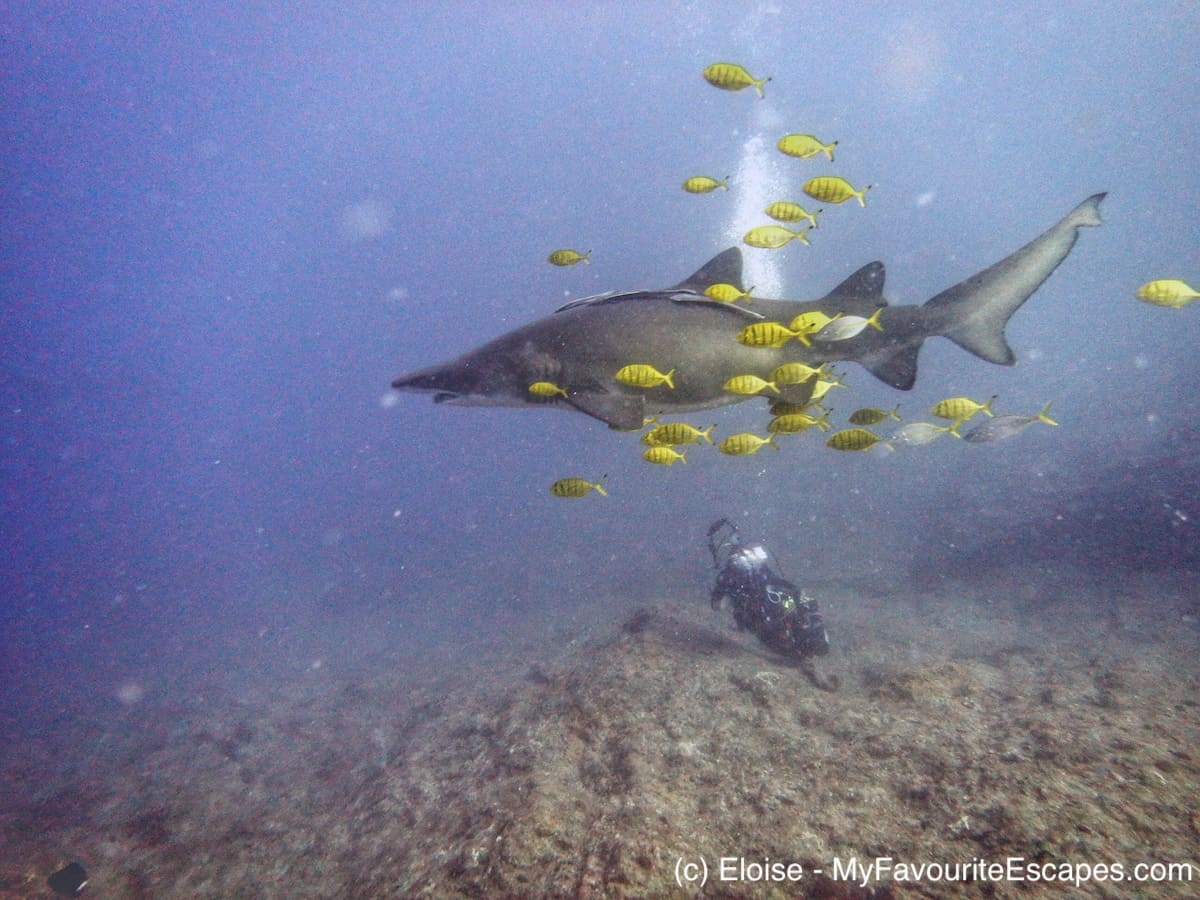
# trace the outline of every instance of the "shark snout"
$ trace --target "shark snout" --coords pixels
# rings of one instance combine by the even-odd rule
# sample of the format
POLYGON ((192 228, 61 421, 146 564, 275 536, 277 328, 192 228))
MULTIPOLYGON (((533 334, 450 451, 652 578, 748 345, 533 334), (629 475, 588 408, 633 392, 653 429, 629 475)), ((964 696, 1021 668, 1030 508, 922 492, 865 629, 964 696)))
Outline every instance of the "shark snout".
POLYGON ((399 390, 435 392, 441 392, 453 394, 468 393, 472 387, 466 374, 461 370, 454 370, 444 366, 434 366, 401 375, 392 381, 392 387, 399 390))
POLYGON ((392 381, 392 387, 396 390, 433 393, 435 403, 470 404, 473 398, 491 393, 481 372, 472 366, 454 362, 425 368, 401 375, 392 381))

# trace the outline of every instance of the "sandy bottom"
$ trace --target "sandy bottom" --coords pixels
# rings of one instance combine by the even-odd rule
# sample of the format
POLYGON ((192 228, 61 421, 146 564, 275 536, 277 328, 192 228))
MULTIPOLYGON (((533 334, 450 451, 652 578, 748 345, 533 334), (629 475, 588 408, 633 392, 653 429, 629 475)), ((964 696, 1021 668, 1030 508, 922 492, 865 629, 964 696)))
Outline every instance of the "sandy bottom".
POLYGON ((836 584, 810 585, 829 622, 836 649, 818 668, 841 683, 835 692, 822 691, 702 602, 597 599, 587 611, 551 620, 537 614, 461 645, 388 650, 352 672, 325 671, 282 683, 225 684, 172 704, 143 698, 121 716, 99 718, 3 749, 0 775, 0 898, 51 896, 44 877, 67 861, 80 860, 92 876, 86 894, 102 898, 634 896, 1031 896, 1045 887, 986 873, 980 861, 1056 877, 1054 896, 1195 896, 1200 889, 1200 693, 1200 576, 1008 571, 926 588, 836 584), (1173 879, 1141 883, 1112 881, 1118 864, 1125 874, 1173 879), (880 859, 890 859, 890 869, 863 870, 880 859))

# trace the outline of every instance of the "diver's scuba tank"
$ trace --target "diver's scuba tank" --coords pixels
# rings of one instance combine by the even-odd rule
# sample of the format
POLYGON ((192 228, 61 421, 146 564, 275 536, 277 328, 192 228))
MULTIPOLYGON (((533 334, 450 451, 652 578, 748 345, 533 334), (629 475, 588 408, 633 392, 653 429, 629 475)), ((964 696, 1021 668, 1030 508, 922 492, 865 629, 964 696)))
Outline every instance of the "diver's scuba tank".
POLYGON ((725 516, 710 524, 707 534, 708 545, 715 569, 721 569, 735 550, 741 546, 740 535, 735 525, 725 516))

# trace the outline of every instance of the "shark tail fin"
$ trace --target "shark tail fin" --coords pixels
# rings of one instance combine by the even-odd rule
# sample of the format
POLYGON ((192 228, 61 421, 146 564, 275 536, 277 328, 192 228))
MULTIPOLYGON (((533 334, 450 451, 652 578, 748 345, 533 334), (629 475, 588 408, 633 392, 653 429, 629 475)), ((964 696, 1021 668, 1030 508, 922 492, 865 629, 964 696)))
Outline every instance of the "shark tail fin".
POLYGON ((1005 327, 1009 319, 1049 276, 1068 254, 1075 243, 1078 228, 1102 225, 1098 206, 1107 194, 1099 193, 1088 198, 1077 206, 1059 223, 1025 247, 996 264, 930 299, 924 306, 929 335, 937 334, 948 338, 984 360, 1001 365, 1014 365, 1016 358, 1005 337, 1005 327))
POLYGON ((1076 227, 1097 227, 1103 224, 1099 211, 1099 204, 1107 197, 1107 192, 1102 192, 1091 196, 1077 206, 1067 217, 1067 222, 1076 227))

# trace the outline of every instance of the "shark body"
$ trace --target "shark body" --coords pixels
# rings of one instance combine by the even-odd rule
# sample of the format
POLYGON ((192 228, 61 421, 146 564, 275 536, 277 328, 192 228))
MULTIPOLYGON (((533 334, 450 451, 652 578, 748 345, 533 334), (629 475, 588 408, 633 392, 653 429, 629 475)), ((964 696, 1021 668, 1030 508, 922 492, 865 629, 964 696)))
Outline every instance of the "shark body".
MULTIPOLYGON (((715 282, 741 286, 742 257, 737 247, 724 251, 678 285, 666 289, 605 294, 569 303, 551 314, 486 343, 453 360, 402 375, 391 383, 397 390, 431 392, 435 402, 475 406, 555 406, 584 413, 622 431, 641 428, 647 417, 712 408, 750 399, 724 390, 727 379, 751 373, 766 380, 781 363, 799 361, 812 365, 844 360, 856 362, 896 389, 910 389, 916 380, 919 349, 928 337, 945 336, 986 361, 1011 366, 1016 359, 1003 334, 1008 319, 1054 271, 1074 246, 1080 227, 1097 226, 1103 193, 1088 198, 1056 224, 1018 251, 918 306, 888 306, 882 294, 886 270, 881 262, 868 263, 818 301, 755 299, 749 307, 712 301, 703 291, 715 282), (747 347, 735 338, 746 325, 764 321, 787 323, 801 312, 867 316, 879 309, 882 332, 868 327, 851 339, 804 344, 792 339, 779 348, 747 347), (650 365, 664 373, 674 369, 673 388, 665 384, 649 388, 631 387, 613 377, 620 368, 632 363, 650 365), (541 380, 563 387, 567 397, 538 398, 529 392, 530 385, 541 380)), ((800 404, 808 399, 812 385, 779 386, 783 399, 800 404)))

